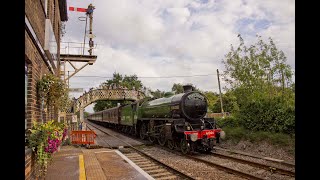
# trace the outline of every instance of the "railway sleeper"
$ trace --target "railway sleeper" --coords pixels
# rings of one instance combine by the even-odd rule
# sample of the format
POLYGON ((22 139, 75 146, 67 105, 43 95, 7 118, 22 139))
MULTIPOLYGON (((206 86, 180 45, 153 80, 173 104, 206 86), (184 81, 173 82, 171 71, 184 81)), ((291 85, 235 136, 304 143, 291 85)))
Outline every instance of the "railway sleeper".
POLYGON ((151 164, 146 164, 139 166, 140 168, 145 169, 143 168, 147 167, 155 166, 155 164, 153 164, 149 163, 151 164))
POLYGON ((170 175, 172 175, 172 173, 167 171, 167 172, 156 174, 151 175, 151 176, 156 178, 157 177, 165 176, 170 175))
POLYGON ((136 163, 145 162, 147 160, 145 159, 130 159, 132 160, 136 163))
POLYGON ((174 175, 170 176, 168 176, 160 178, 157 178, 157 180, 165 180, 174 179, 178 179, 178 177, 174 175))
POLYGON ((134 163, 138 165, 138 166, 147 164, 151 164, 151 162, 147 161, 143 161, 145 162, 136 162, 134 163))
POLYGON ((147 171, 150 170, 159 169, 159 166, 154 165, 156 166, 151 166, 143 168, 143 170, 147 171))
POLYGON ((162 172, 167 172, 167 170, 165 169, 156 169, 152 170, 145 170, 148 174, 152 174, 162 172))

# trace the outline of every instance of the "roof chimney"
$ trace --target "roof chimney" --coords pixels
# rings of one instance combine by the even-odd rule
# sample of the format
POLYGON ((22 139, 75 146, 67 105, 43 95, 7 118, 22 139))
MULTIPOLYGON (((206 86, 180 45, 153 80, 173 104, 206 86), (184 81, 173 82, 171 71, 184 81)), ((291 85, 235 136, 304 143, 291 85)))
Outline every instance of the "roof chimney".
POLYGON ((194 90, 193 89, 192 85, 184 85, 183 88, 184 89, 184 93, 190 92, 194 90))

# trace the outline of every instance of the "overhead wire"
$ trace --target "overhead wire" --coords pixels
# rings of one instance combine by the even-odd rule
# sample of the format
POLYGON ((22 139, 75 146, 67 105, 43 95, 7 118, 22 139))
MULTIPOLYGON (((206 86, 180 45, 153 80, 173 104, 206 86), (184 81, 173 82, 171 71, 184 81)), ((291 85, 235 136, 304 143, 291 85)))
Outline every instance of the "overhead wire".
MULTIPOLYGON (((200 75, 184 75, 168 76, 157 76, 159 77, 153 76, 139 76, 136 78, 170 78, 185 77, 196 77, 207 76, 218 75, 216 74, 204 74, 200 75)), ((84 78, 82 77, 87 78, 85 77, 92 78, 114 78, 111 76, 91 76, 80 75, 76 76, 73 77, 80 77, 84 78)))

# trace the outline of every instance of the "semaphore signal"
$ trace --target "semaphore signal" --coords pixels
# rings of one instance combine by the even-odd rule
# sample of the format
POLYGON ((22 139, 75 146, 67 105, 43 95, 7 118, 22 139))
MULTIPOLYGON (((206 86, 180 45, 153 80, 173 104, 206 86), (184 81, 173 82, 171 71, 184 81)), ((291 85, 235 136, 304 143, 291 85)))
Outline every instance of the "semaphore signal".
POLYGON ((69 11, 73 11, 82 12, 87 12, 87 9, 85 8, 71 7, 69 7, 69 11))

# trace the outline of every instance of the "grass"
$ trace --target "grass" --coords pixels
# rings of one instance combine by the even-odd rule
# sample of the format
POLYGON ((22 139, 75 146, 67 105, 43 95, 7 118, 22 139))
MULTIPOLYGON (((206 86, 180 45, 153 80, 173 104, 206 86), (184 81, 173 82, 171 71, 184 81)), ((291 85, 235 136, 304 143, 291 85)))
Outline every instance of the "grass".
POLYGON ((253 143, 261 142, 262 141, 266 141, 273 145, 285 147, 285 146, 289 146, 294 147, 295 143, 295 137, 287 134, 279 133, 267 132, 259 131, 253 132, 242 127, 224 127, 223 130, 225 131, 226 135, 226 140, 230 140, 235 143, 237 143, 241 140, 247 140, 253 143))

